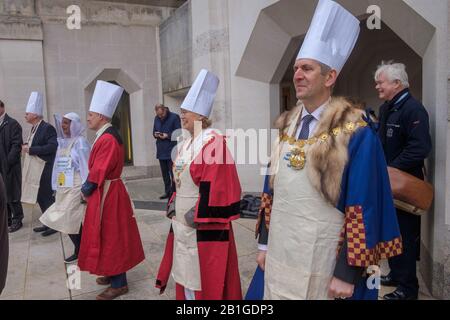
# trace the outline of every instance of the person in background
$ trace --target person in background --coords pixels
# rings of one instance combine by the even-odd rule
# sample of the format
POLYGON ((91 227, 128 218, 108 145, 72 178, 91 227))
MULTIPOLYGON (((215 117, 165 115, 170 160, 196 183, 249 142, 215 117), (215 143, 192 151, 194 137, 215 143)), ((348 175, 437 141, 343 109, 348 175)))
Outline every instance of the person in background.
POLYGON ((157 158, 159 161, 164 184, 165 192, 159 199, 168 199, 173 191, 173 177, 172 168, 173 164, 172 159, 172 150, 176 145, 176 141, 172 141, 172 135, 176 130, 181 129, 181 125, 180 118, 177 114, 170 111, 169 108, 161 104, 155 106, 156 117, 154 119, 153 136, 156 140, 157 154, 157 158))
POLYGON ((85 214, 86 206, 81 200, 81 186, 86 181, 88 174, 88 162, 90 150, 90 145, 84 136, 85 128, 82 124, 79 116, 75 113, 69 113, 63 116, 55 115, 55 124, 58 135, 58 149, 52 176, 52 187, 56 192, 55 203, 41 216, 40 221, 45 225, 53 229, 63 233, 68 234, 75 247, 74 254, 69 257, 64 257, 67 264, 77 260, 81 241, 81 225, 85 214))
POLYGON ((7 274, 8 267, 9 249, 9 241, 7 225, 7 208, 6 210, 7 205, 6 192, 5 188, 1 174, 0 175, 0 294, 1 294, 5 286, 7 274))
MULTIPOLYGON (((381 100, 386 102, 380 107, 379 135, 383 148, 388 166, 396 168, 424 180, 424 161, 432 150, 428 113, 422 103, 413 97, 410 92, 408 75, 404 64, 391 62, 383 63, 378 68, 375 75, 376 89, 381 100)), ((387 300, 417 300, 419 287, 416 268, 416 261, 420 259, 420 238, 421 220, 420 216, 414 215, 401 210, 397 208, 397 215, 403 242, 404 250, 402 255, 389 259, 390 274, 381 277, 381 285, 397 287, 395 291, 383 297, 387 300)))
MULTIPOLYGON (((38 203, 43 214, 55 201, 54 194, 52 188, 52 174, 54 162, 58 145, 56 129, 50 124, 43 120, 43 95, 39 92, 32 92, 27 105, 25 119, 32 127, 30 134, 26 142, 22 147, 22 152, 24 155, 24 162, 22 174, 25 178, 22 187, 22 202, 32 204, 38 203), (40 176, 40 179, 27 180, 33 176, 40 176)), ((34 232, 42 232, 42 236, 48 236, 58 232, 46 226, 41 226, 33 229, 34 232)))
POLYGON ((3 177, 7 193, 7 202, 8 222, 9 232, 12 233, 17 231, 22 228, 23 224, 22 223, 24 216, 21 200, 22 176, 21 161, 22 135, 22 127, 17 121, 9 116, 6 112, 4 103, 0 100, 0 173, 3 177))

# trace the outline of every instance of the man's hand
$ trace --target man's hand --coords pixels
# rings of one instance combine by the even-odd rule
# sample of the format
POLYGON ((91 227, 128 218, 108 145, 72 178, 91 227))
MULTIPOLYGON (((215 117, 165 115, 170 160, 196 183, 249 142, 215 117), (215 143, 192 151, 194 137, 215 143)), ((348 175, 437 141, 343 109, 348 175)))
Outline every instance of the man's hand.
POLYGON ((342 298, 349 298, 353 296, 354 290, 354 285, 342 281, 335 277, 333 277, 331 281, 328 293, 329 297, 337 299, 342 298))
POLYGON ((264 271, 265 269, 265 265, 266 255, 267 251, 261 250, 259 250, 257 256, 256 261, 259 267, 264 271))
POLYGON ((25 144, 23 145, 22 146, 22 153, 29 153, 29 146, 25 144))
POLYGON ((168 134, 164 133, 160 133, 160 138, 163 140, 169 139, 167 138, 169 137, 168 134))

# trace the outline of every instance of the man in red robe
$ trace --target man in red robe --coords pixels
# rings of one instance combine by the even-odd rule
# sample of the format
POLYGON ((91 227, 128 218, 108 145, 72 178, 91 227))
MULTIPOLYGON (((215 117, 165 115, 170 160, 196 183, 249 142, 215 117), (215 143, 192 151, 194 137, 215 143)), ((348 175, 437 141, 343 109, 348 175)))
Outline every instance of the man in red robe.
POLYGON ((128 292, 126 272, 134 267, 144 260, 144 254, 139 232, 132 208, 131 201, 124 184, 120 178, 124 164, 124 149, 122 140, 118 132, 110 123, 123 91, 121 87, 98 80, 87 119, 89 128, 98 132, 89 158, 89 175, 82 189, 83 196, 87 199, 87 206, 79 255, 78 266, 83 271, 102 276, 96 279, 99 285, 111 285, 104 292, 97 296, 97 300, 112 300, 128 292))

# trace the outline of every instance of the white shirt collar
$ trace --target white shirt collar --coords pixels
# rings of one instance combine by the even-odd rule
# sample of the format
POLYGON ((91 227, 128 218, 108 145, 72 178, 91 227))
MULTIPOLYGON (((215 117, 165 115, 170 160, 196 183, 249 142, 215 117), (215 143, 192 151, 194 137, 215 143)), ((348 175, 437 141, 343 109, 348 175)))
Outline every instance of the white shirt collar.
POLYGON ((112 124, 108 122, 109 123, 107 123, 101 128, 96 132, 96 137, 93 143, 94 146, 95 143, 106 130, 110 127, 112 127, 112 124))
POLYGON ((311 114, 307 111, 305 107, 303 109, 301 118, 302 120, 308 115, 312 115, 315 119, 315 120, 319 121, 322 113, 324 111, 326 106, 328 105, 329 101, 326 102, 318 108, 312 113, 311 114))

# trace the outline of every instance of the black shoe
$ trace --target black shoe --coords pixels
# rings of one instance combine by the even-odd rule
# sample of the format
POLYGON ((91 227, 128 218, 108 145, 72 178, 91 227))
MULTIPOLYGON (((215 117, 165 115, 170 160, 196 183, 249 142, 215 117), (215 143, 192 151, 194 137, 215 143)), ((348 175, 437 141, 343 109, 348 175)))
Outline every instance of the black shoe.
POLYGON ((50 228, 44 225, 43 226, 34 228, 33 231, 35 232, 39 232, 37 233, 42 232, 46 231, 50 228))
POLYGON ((22 222, 14 222, 10 225, 8 229, 9 233, 13 233, 17 231, 22 228, 23 225, 22 222))
POLYGON ((12 221, 8 219, 8 226, 9 228, 12 224, 12 221))
POLYGON ((395 287, 399 286, 398 285, 398 282, 394 281, 391 277, 392 276, 388 275, 386 276, 381 276, 380 282, 382 286, 395 287))
POLYGON ((77 261, 78 260, 78 256, 77 254, 73 254, 73 255, 69 257, 64 260, 66 264, 69 264, 77 261))
POLYGON ((171 196, 170 195, 166 193, 167 194, 165 194, 158 199, 164 200, 162 199, 167 199, 171 196))
POLYGON ((389 294, 387 294, 382 298, 385 300, 391 300, 395 301, 404 300, 417 300, 419 296, 415 295, 410 295, 406 294, 403 290, 399 289, 396 289, 395 291, 389 294))
POLYGON ((44 237, 46 237, 58 232, 59 231, 53 230, 55 229, 48 228, 48 230, 44 231, 41 235, 44 237))

